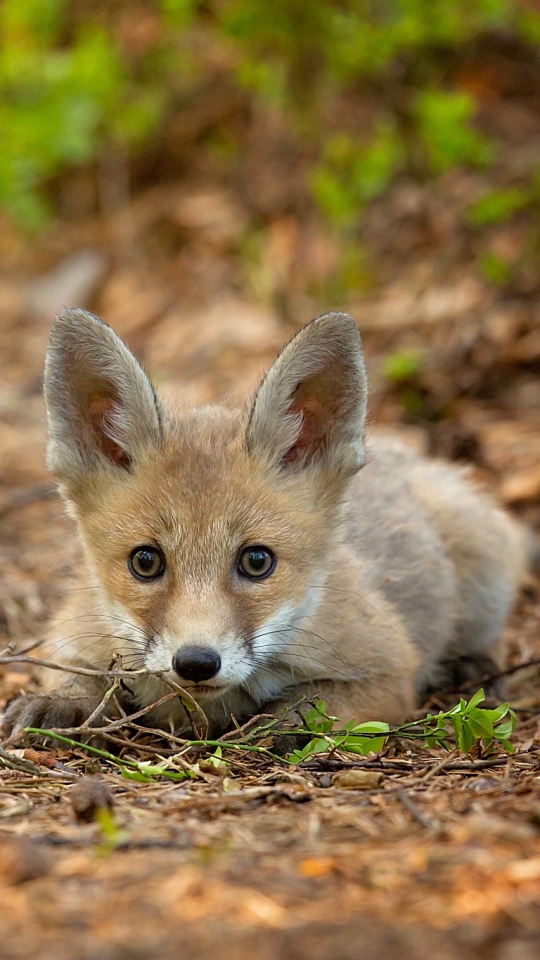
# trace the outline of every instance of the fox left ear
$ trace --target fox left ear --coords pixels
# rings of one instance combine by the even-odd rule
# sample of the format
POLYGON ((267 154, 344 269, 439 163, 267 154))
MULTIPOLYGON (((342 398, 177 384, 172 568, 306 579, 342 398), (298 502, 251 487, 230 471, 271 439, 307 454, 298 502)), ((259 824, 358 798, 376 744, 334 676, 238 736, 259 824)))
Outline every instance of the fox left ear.
POLYGON ((161 441, 161 420, 159 408, 151 383, 139 364, 119 337, 98 318, 82 310, 73 309, 65 311, 56 318, 51 333, 45 364, 44 389, 49 426, 48 467, 68 488, 81 482, 93 468, 113 469, 118 479, 146 450, 158 447, 161 441))
POLYGON ((300 467, 316 462, 341 475, 352 475, 363 465, 365 458, 363 435, 367 396, 367 378, 359 333, 351 317, 343 313, 330 313, 317 318, 301 330, 286 346, 265 377, 256 395, 249 419, 246 438, 248 450, 259 452, 275 465, 285 468, 300 467))

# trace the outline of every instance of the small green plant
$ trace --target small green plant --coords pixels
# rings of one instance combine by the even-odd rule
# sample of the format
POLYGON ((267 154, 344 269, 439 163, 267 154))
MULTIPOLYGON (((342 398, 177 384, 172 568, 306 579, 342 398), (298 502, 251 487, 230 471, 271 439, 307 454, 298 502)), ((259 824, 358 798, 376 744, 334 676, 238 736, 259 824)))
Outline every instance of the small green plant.
POLYGON ((327 714, 325 702, 316 703, 304 719, 305 729, 315 735, 303 748, 292 753, 288 759, 298 763, 321 752, 338 750, 363 755, 380 752, 386 744, 390 735, 408 740, 423 740, 428 747, 441 747, 448 749, 455 744, 463 753, 469 753, 473 746, 480 745, 487 750, 496 742, 509 752, 513 752, 514 748, 509 739, 515 727, 516 717, 507 702, 494 709, 484 709, 478 706, 485 698, 483 690, 479 690, 468 702, 463 699, 451 710, 434 714, 428 714, 422 721, 405 724, 391 730, 387 724, 379 722, 358 724, 351 723, 341 726, 338 719, 327 714))
POLYGON ((98 854, 105 856, 111 853, 128 839, 128 833, 119 827, 114 812, 108 807, 102 807, 97 810, 95 819, 99 826, 101 834, 101 841, 97 849, 98 854))

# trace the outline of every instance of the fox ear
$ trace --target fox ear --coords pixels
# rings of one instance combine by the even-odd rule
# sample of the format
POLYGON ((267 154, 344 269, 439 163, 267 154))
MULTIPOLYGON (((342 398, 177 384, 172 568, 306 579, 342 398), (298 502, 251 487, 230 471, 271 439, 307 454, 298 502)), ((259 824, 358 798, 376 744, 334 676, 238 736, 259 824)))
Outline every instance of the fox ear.
POLYGON ((48 455, 47 460, 49 468, 58 478, 66 482, 79 480, 90 469, 98 464, 128 471, 143 449, 160 444, 161 425, 159 408, 151 383, 138 363, 120 338, 98 318, 82 310, 72 309, 61 313, 53 324, 45 364, 44 387, 49 429, 48 455))
POLYGON ((248 450, 260 452, 275 465, 285 468, 302 467, 315 462, 324 463, 329 470, 350 476, 363 465, 365 457, 363 434, 367 395, 367 378, 359 333, 351 317, 343 313, 330 313, 317 318, 301 330, 286 346, 267 374, 256 395, 249 419, 246 438, 248 450))

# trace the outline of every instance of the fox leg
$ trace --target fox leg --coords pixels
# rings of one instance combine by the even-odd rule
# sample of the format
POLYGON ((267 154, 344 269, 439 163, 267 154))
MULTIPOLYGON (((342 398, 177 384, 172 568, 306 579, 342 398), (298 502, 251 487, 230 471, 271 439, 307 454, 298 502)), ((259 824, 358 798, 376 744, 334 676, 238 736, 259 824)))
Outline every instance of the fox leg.
MULTIPOLYGON (((20 734, 28 727, 38 727, 42 729, 73 727, 81 726, 98 706, 107 690, 108 684, 100 677, 76 676, 44 695, 22 695, 11 703, 0 720, 0 731, 13 737, 20 734)), ((100 724, 107 711, 107 705, 96 722, 100 724)))

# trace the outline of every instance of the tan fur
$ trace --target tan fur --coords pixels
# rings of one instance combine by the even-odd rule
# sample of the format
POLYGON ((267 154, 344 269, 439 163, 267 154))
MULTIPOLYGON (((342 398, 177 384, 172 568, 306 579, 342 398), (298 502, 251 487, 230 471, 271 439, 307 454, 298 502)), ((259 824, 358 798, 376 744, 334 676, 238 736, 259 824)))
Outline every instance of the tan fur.
MULTIPOLYGON (((222 658, 219 674, 198 686, 182 682, 200 702, 215 732, 260 710, 279 710, 307 695, 319 695, 340 719, 401 721, 412 711, 417 691, 438 685, 444 661, 489 656, 500 662, 499 636, 525 570, 525 539, 520 528, 472 486, 462 472, 443 463, 424 460, 391 440, 369 443, 366 466, 363 428, 366 399, 366 380, 359 337, 350 317, 333 313, 317 319, 290 342, 265 378, 253 403, 240 412, 216 407, 162 413, 144 373, 119 339, 102 322, 81 311, 67 311, 55 322, 47 361, 46 388, 50 428, 49 461, 79 527, 84 555, 82 585, 61 613, 49 654, 56 661, 104 666, 119 652, 127 664, 172 676, 172 655, 184 646, 211 648, 222 658), (237 572, 236 559, 244 545, 268 546, 278 559, 273 575, 261 581, 244 580, 237 572), (158 545, 167 560, 163 578, 140 583, 129 571, 127 557, 140 544, 158 545)), ((68 697, 88 716, 104 689, 81 680, 50 693, 45 717, 68 697)), ((138 705, 150 704, 170 689, 151 674, 129 684, 138 705)), ((8 715, 8 726, 20 727, 45 714, 42 700, 18 701, 8 715)), ((149 719, 182 728, 186 714, 180 702, 168 701, 149 719)), ((58 679, 47 670, 47 684, 58 679)))

